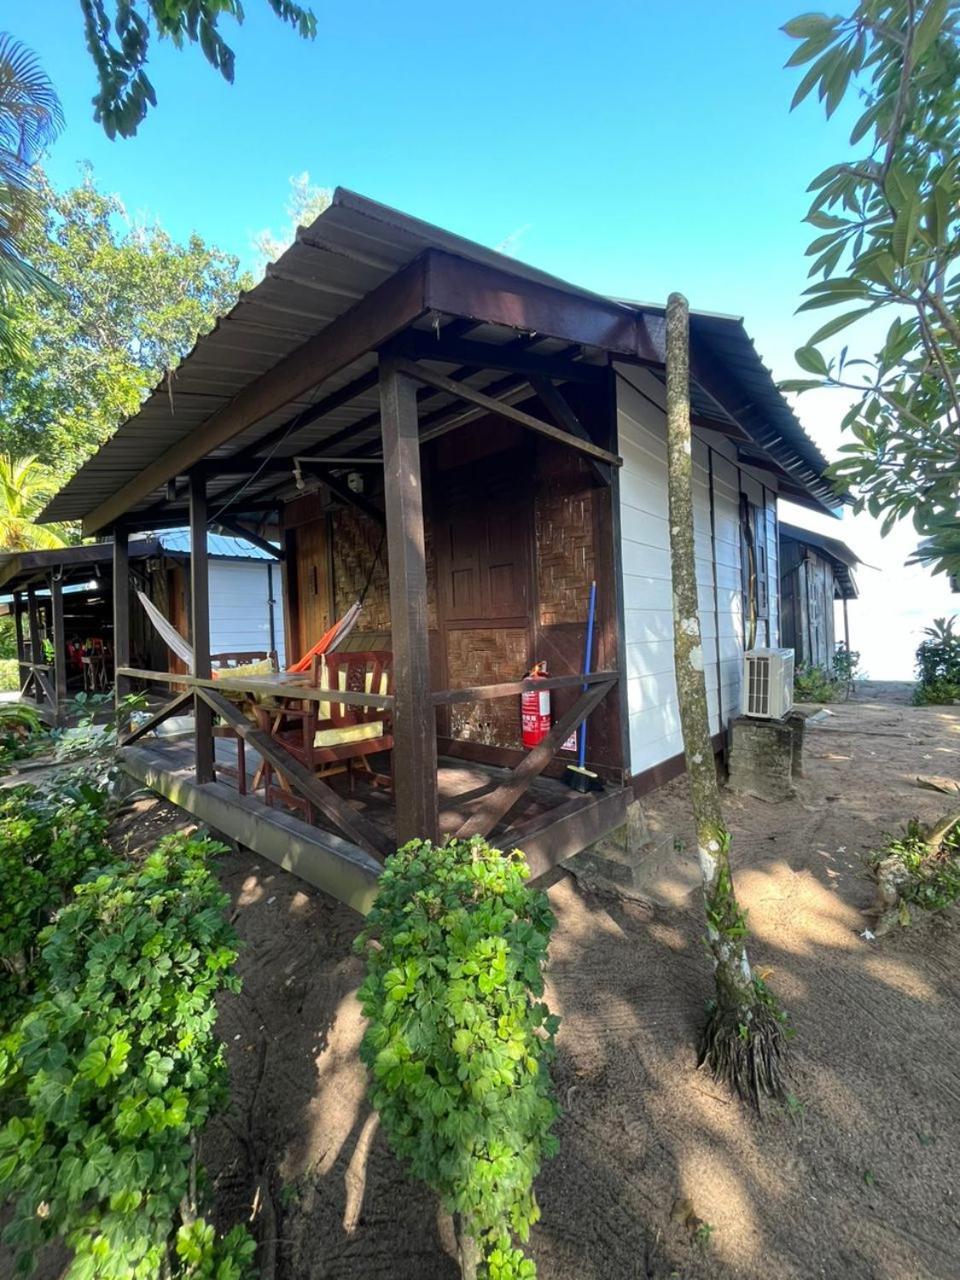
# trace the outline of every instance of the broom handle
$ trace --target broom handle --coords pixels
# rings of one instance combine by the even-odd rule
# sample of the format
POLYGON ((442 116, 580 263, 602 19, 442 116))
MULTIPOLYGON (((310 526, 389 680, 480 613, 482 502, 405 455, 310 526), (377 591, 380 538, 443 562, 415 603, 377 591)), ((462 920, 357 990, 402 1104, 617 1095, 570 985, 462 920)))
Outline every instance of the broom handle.
MULTIPOLYGON (((583 674, 590 674, 591 670, 597 585, 595 579, 591 584, 589 597, 587 627, 585 644, 583 674)), ((585 719, 580 727, 578 747, 578 765, 581 769, 585 767, 587 731, 587 723, 585 719)), ((586 692, 588 685, 583 685, 582 690, 586 692)))

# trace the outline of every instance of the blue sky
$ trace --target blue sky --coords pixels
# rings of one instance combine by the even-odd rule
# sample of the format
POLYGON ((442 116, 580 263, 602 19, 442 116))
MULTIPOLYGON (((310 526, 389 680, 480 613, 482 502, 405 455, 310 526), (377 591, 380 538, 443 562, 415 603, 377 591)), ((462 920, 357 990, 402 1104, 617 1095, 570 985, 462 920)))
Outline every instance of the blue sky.
MULTIPOLYGON (((781 69, 792 46, 777 28, 804 7, 798 0, 737 0, 736 4, 610 0, 594 5, 493 0, 474 8, 438 3, 317 3, 317 41, 303 42, 269 13, 265 0, 247 0, 243 27, 224 21, 221 30, 238 55, 236 84, 227 86, 192 46, 179 53, 157 42, 149 69, 160 100, 135 139, 109 142, 92 119, 93 67, 85 49, 77 0, 6 0, 3 25, 36 50, 63 99, 68 124, 47 166, 58 186, 74 180, 81 161, 91 161, 99 184, 120 194, 131 213, 154 217, 179 238, 193 231, 251 261, 251 236, 266 227, 283 228, 289 178, 306 170, 319 186, 344 185, 491 246, 510 238, 515 255, 598 291, 656 301, 679 287, 696 307, 743 315, 765 361, 782 377, 793 375, 792 353, 815 325, 793 314, 807 275, 802 252, 811 236, 802 224, 809 179, 843 153, 847 132, 841 111, 828 126, 815 102, 788 112, 796 76, 781 69)), ((843 534, 864 558, 889 572, 861 574, 866 596, 853 611, 854 642, 862 641, 871 675, 908 677, 919 622, 953 608, 945 585, 901 564, 914 539, 907 528, 882 544, 872 523, 862 517, 843 534), (894 582, 904 610, 897 627, 880 626, 894 582)), ((835 446, 843 403, 819 394, 798 403, 804 423, 828 452, 835 446)))

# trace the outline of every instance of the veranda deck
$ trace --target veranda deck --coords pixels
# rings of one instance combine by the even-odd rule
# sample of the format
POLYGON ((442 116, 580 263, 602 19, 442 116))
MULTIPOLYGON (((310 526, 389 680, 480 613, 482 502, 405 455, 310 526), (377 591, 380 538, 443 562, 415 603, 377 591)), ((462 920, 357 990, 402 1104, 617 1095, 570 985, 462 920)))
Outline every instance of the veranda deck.
MULTIPOLYGON (((196 782, 193 734, 143 739, 122 749, 121 757, 127 772, 211 827, 364 913, 374 900, 381 864, 375 857, 325 827, 309 824, 290 812, 266 805, 259 791, 241 795, 233 781, 196 782)), ((523 849, 534 880, 626 819, 630 790, 610 787, 600 794, 578 795, 555 779, 539 777, 488 839, 498 847, 523 849)), ((451 835, 461 828, 478 806, 510 776, 510 770, 441 757, 437 765, 440 835, 451 835)), ((352 796, 343 775, 330 779, 331 785, 392 841, 395 837, 395 809, 392 794, 359 781, 352 796)), ((217 762, 237 768, 236 741, 217 737, 215 744, 217 762)), ((247 784, 251 786, 260 758, 249 744, 246 753, 247 784)))

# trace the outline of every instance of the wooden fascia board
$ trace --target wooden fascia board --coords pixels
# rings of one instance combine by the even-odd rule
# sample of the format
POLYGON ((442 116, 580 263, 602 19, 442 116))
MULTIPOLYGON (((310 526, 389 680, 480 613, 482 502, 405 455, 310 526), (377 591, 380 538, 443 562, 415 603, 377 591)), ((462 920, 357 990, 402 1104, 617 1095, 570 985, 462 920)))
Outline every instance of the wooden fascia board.
POLYGON ((363 298, 357 304, 264 373, 194 431, 185 436, 109 498, 87 514, 82 521, 85 535, 115 524, 135 505, 175 476, 186 473, 210 453, 273 412, 384 343, 422 315, 426 309, 426 266, 423 254, 363 298))
POLYGON ((483 323, 497 324, 588 347, 662 363, 665 354, 656 327, 644 313, 604 299, 575 294, 535 282, 437 250, 426 252, 426 301, 430 310, 483 323))

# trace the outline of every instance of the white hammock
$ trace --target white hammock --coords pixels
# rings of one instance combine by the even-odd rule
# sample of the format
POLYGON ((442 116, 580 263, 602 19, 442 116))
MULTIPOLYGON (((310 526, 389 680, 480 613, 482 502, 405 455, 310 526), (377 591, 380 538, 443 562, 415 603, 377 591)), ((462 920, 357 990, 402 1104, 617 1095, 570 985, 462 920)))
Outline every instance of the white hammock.
POLYGON ((136 594, 156 631, 178 658, 185 663, 189 674, 194 673, 194 653, 192 647, 154 604, 144 592, 138 590, 136 594))

